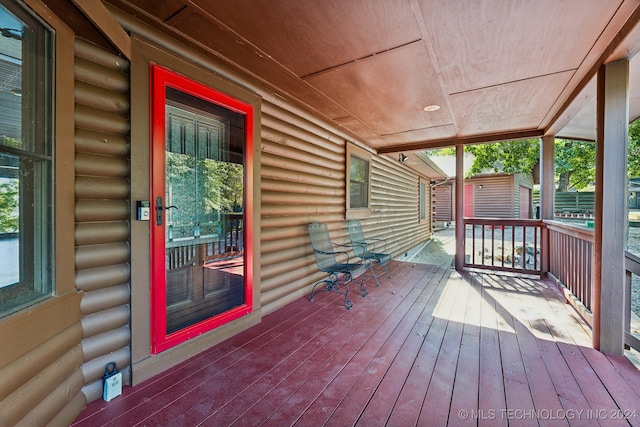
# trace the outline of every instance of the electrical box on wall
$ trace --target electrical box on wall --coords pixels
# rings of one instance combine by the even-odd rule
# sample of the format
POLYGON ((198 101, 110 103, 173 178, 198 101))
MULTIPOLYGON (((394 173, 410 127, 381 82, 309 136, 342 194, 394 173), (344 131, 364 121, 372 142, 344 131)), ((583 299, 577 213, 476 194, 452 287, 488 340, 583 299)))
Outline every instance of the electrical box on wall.
POLYGON ((136 219, 138 220, 145 221, 149 221, 150 219, 150 202, 148 201, 136 201, 136 219))

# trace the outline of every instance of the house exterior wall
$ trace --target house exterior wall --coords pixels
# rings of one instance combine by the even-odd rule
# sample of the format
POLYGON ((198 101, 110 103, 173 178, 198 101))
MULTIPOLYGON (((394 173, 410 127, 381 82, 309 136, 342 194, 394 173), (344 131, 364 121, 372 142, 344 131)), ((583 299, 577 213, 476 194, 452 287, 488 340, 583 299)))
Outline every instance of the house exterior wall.
MULTIPOLYGON (((138 78, 149 70, 141 69, 134 75, 129 62, 117 54, 61 30, 70 57, 67 61, 67 84, 59 90, 65 94, 74 117, 68 117, 69 159, 67 177, 59 176, 57 190, 66 196, 57 198, 60 223, 69 224, 58 228, 57 272, 61 289, 67 289, 50 311, 36 307, 25 324, 21 316, 0 320, 0 338, 9 343, 22 336, 25 346, 14 346, 0 355, 0 424, 68 425, 88 403, 101 398, 105 365, 113 360, 124 375, 124 384, 136 384, 136 362, 140 364, 141 379, 179 363, 199 350, 228 338, 260 318, 244 319, 179 354, 164 353, 157 359, 148 355, 148 321, 149 313, 148 246, 147 225, 133 219, 135 200, 148 199, 149 184, 143 153, 149 151, 149 139, 131 131, 149 127, 149 120, 135 123, 133 104, 142 92, 149 90, 148 81, 138 78), (136 336, 133 324, 144 325, 136 336)), ((316 267, 307 232, 307 224, 316 220, 328 223, 333 239, 342 244, 348 241, 346 214, 346 150, 349 138, 336 129, 277 98, 248 79, 228 73, 224 66, 206 57, 197 67, 199 77, 229 80, 229 88, 238 88, 260 99, 259 114, 256 179, 258 240, 256 294, 261 312, 269 313, 309 293, 313 284, 325 277, 316 267)), ((398 258, 430 237, 431 219, 429 185, 425 197, 426 219, 420 220, 420 177, 391 157, 371 154, 371 215, 360 219, 366 235, 388 239, 388 251, 398 258)), ((194 68, 186 46, 178 44, 174 51, 165 46, 165 54, 194 68)), ((137 101, 148 112, 148 98, 137 101)), ((140 51, 147 45, 133 43, 140 51)))
POLYGON ((495 218, 514 218, 514 208, 513 175, 497 175, 499 176, 476 177, 465 180, 465 184, 472 184, 474 187, 474 217, 495 218))
MULTIPOLYGON (((262 119, 261 204, 261 301, 264 314, 270 312, 308 293, 312 284, 326 276, 317 270, 307 231, 307 225, 315 221, 327 223, 332 237, 338 243, 347 243, 349 240, 345 215, 345 169, 346 143, 344 138, 330 129, 309 121, 282 106, 263 101, 262 119)), ((371 216, 360 219, 366 235, 387 239, 387 249, 397 257, 429 237, 429 221, 419 224, 419 177, 400 165, 390 157, 372 155, 371 216)))
POLYGON ((88 402, 102 397, 102 379, 106 364, 113 361, 122 372, 125 384, 130 384, 130 231, 129 220, 130 214, 129 117, 130 113, 129 90, 129 63, 118 56, 86 41, 78 40, 76 44, 75 87, 76 108, 75 157, 76 182, 75 189, 75 242, 76 288, 82 292, 83 372, 85 383, 83 390, 88 402))

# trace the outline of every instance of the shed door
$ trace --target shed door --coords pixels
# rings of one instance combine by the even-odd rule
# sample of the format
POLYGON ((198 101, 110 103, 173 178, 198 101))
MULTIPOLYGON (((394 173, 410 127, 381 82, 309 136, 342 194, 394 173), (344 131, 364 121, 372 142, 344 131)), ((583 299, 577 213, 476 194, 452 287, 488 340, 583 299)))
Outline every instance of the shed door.
POLYGON ((520 214, 519 218, 524 219, 529 219, 531 211, 531 189, 521 186, 520 187, 520 214))
POLYGON ((152 159, 152 284, 152 352, 157 353, 250 312, 252 308, 251 281, 246 269, 250 234, 245 226, 248 212, 245 195, 245 153, 250 141, 247 116, 251 109, 212 90, 162 68, 154 66, 152 159))
POLYGON ((464 184, 464 217, 474 217, 474 184, 464 184))

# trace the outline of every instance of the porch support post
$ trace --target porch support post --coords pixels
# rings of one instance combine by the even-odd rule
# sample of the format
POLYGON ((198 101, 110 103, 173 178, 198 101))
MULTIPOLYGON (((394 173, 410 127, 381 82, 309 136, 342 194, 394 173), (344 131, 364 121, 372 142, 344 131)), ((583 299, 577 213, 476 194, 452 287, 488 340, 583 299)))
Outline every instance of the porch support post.
POLYGON ((464 213, 464 145, 459 143, 456 147, 456 174, 455 191, 456 195, 455 202, 456 211, 455 220, 456 247, 455 264, 456 271, 462 273, 464 268, 465 254, 465 236, 464 213))
MULTIPOLYGON (((555 193, 554 178, 554 147, 555 135, 547 135, 541 138, 540 145, 540 214, 540 219, 546 220, 550 220, 554 218, 554 197, 555 193)), ((544 276, 549 272, 550 249, 549 234, 547 230, 543 228, 542 239, 542 244, 541 275, 544 276)))
POLYGON ((554 195, 555 191, 554 184, 554 145, 555 135, 548 135, 541 138, 540 151, 540 209, 540 218, 549 220, 554 218, 554 195))
POLYGON ((627 217, 627 153, 629 66, 628 60, 622 60, 599 67, 597 79, 597 126, 595 216, 594 238, 593 343, 594 347, 605 353, 620 355, 624 354, 625 262, 625 233, 627 217))

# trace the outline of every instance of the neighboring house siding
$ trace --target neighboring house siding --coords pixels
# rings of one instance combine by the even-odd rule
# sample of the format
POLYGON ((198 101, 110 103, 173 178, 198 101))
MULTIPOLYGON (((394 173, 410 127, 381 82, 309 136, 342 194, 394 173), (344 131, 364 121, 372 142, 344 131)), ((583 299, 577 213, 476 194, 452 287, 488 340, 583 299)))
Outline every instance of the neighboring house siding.
POLYGON ((454 199, 453 194, 454 185, 446 184, 438 185, 432 189, 433 197, 433 219, 436 221, 453 221, 455 217, 454 215, 453 204, 454 199))
POLYGON ((480 178, 469 180, 475 187, 475 201, 474 205, 475 211, 475 217, 484 218, 514 218, 513 179, 509 174, 504 176, 500 176, 488 178, 480 178), (478 187, 482 184, 482 188, 478 187))
POLYGON ((76 287, 84 293, 81 305, 83 315, 82 326, 83 373, 85 385, 83 392, 88 402, 102 398, 102 378, 107 363, 114 361, 123 373, 125 383, 130 384, 130 314, 129 173, 129 86, 128 63, 120 57, 79 39, 76 43, 76 114, 76 158, 75 162, 76 176, 75 241, 76 287))
MULTIPOLYGON (((345 217, 345 161, 346 141, 328 128, 307 120, 286 109, 285 105, 276 105, 265 100, 262 105, 261 186, 261 300, 263 312, 268 313, 309 293, 312 285, 327 276, 317 270, 306 226, 315 221, 327 223, 333 240, 339 243, 347 243, 349 239, 345 217)), ((361 220, 366 235, 387 239, 389 251, 396 257, 429 238, 430 221, 419 222, 419 204, 418 176, 397 164, 390 157, 373 155, 371 183, 371 217, 361 220)))

